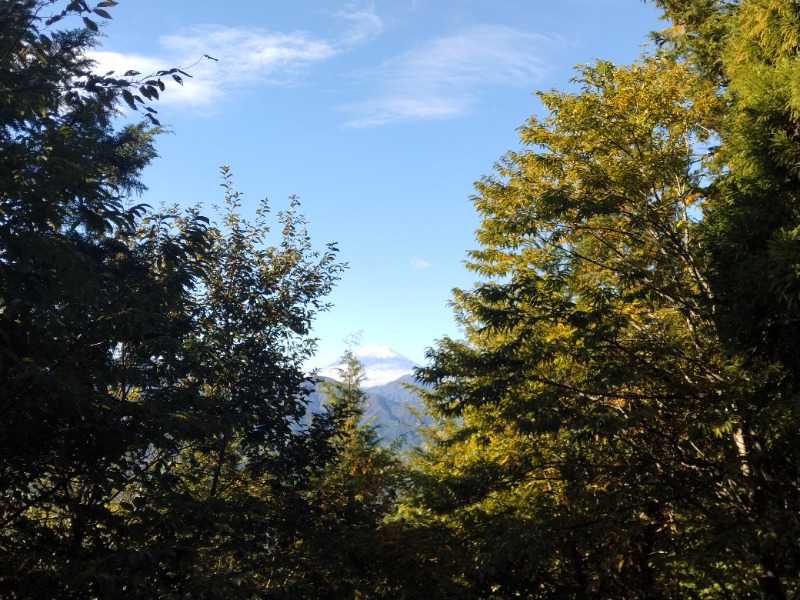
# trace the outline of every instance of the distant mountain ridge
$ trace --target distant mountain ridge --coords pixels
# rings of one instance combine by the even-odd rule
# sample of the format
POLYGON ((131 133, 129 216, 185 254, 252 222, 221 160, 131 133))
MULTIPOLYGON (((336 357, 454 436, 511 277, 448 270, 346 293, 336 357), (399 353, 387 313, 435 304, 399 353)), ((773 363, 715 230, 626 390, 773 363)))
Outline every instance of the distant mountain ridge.
MULTIPOLYGON (((413 388, 417 383, 414 377, 414 369, 421 366, 384 345, 371 345, 361 346, 352 353, 364 367, 366 377, 362 387, 366 398, 366 407, 364 420, 376 426, 378 434, 386 444, 400 441, 402 446, 413 446, 419 443, 419 429, 427 420, 421 416, 423 408, 418 395, 413 388)), ((309 412, 320 412, 326 397, 319 382, 309 396, 309 412)), ((341 380, 338 361, 321 369, 317 373, 318 378, 322 380, 328 379, 341 380)))

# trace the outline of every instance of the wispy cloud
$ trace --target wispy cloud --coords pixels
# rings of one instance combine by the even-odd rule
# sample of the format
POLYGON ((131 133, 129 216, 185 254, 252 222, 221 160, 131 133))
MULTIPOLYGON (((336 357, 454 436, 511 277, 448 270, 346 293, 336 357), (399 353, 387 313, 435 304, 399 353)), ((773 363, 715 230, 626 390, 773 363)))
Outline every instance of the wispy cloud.
POLYGON ((379 83, 374 97, 343 107, 354 115, 349 124, 353 126, 371 126, 409 120, 456 117, 465 114, 474 108, 487 89, 498 86, 523 85, 529 87, 542 76, 547 67, 545 57, 554 41, 548 37, 503 26, 482 25, 473 27, 457 34, 439 38, 386 62, 377 72, 365 74, 379 83))
POLYGON ((98 71, 114 70, 119 73, 133 69, 145 74, 174 67, 185 68, 193 64, 189 72, 191 76, 183 87, 173 86, 163 96, 163 104, 179 103, 201 107, 211 105, 232 89, 257 83, 288 84, 311 65, 331 58, 337 51, 333 44, 323 39, 318 39, 304 32, 272 33, 252 28, 206 25, 183 30, 178 33, 161 37, 158 42, 161 49, 157 57, 101 51, 91 55, 98 63, 98 71), (217 61, 197 60, 205 55, 213 56, 217 61))
POLYGON ((379 15, 376 13, 374 5, 360 6, 352 3, 347 5, 341 10, 336 13, 336 16, 348 23, 348 27, 342 36, 341 43, 347 45, 355 45, 360 44, 375 38, 383 32, 384 26, 383 22, 379 15))
POLYGON ((410 262, 411 267, 416 270, 421 270, 426 269, 431 267, 432 265, 431 263, 425 260, 417 258, 413 258, 410 262))
POLYGON ((137 71, 145 75, 153 73, 157 71, 172 68, 162 60, 155 57, 138 54, 125 54, 116 52, 104 51, 92 51, 91 55, 98 65, 97 70, 104 73, 110 71, 114 71, 118 76, 130 70, 137 71))

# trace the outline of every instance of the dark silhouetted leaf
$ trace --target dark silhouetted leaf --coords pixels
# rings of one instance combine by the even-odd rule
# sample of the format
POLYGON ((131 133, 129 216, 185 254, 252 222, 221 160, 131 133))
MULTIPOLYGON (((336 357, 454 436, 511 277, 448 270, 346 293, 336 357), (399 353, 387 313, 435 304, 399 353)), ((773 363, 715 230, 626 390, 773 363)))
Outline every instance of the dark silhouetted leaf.
POLYGON ((123 99, 130 108, 134 110, 138 110, 133 95, 128 89, 122 90, 122 95, 123 99))

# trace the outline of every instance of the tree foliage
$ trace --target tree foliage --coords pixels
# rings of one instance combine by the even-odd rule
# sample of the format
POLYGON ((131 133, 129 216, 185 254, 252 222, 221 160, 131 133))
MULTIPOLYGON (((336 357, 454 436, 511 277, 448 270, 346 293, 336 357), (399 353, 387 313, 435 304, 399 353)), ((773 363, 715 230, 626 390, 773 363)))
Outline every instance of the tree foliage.
POLYGON ((328 434, 303 428, 305 380, 302 365, 315 349, 309 325, 343 268, 332 244, 320 252, 312 246, 296 200, 276 216, 280 231, 270 232, 266 203, 251 222, 240 215, 240 196, 224 168, 225 205, 219 223, 202 215, 198 209, 154 211, 129 204, 130 195, 142 190, 141 171, 155 156, 156 119, 118 127, 118 106, 131 104, 149 114, 168 70, 140 83, 136 74, 95 76, 87 52, 96 44, 97 17, 107 18, 112 1, 91 8, 82 2, 26 1, 2 3, 0 25, 0 365, 0 593, 4 598, 251 597, 266 594, 291 596, 299 560, 295 550, 318 509, 310 504, 309 491, 323 462, 334 459, 317 451, 328 434))
MULTIPOLYGON (((319 453, 328 458, 315 471, 307 500, 313 515, 300 550, 303 567, 299 570, 298 597, 322 598, 395 598, 396 573, 392 558, 390 532, 384 523, 394 508, 395 497, 402 475, 402 468, 396 451, 389 447, 382 447, 377 432, 371 424, 363 423, 366 399, 362 387, 365 369, 348 349, 341 358, 340 380, 323 382, 322 388, 325 398, 324 412, 315 416, 314 427, 328 432, 325 438, 325 449, 319 453)), ((394 543, 403 544, 399 538, 394 543)))
POLYGON ((688 0, 659 3, 673 24, 655 37, 660 46, 630 67, 600 62, 578 70, 577 91, 539 93, 548 116, 532 119, 520 130, 524 150, 508 153, 478 186, 474 202, 483 219, 468 267, 482 278, 471 290, 455 290, 454 305, 466 339, 441 339, 421 377, 437 387, 427 401, 446 424, 417 463, 427 487, 415 504, 420 514, 433 514, 462 540, 472 560, 461 572, 476 597, 675 598, 788 598, 798 593, 797 519, 798 477, 796 255, 797 201, 796 76, 799 5, 788 2, 761 0, 735 2, 688 0))
POLYGON ((297 551, 297 567, 292 589, 296 597, 313 598, 415 599, 429 597, 455 597, 450 576, 462 559, 450 546, 453 541, 447 530, 434 523, 422 523, 397 511, 398 497, 419 488, 410 482, 407 467, 395 445, 383 446, 378 431, 370 421, 364 421, 367 398, 362 388, 366 371, 349 348, 340 359, 340 380, 320 382, 325 398, 324 410, 313 418, 311 429, 317 433, 312 439, 323 444, 313 454, 324 459, 318 461, 304 500, 310 508, 311 517, 299 540, 297 551))
POLYGON ((455 290, 453 302, 465 339, 441 339, 419 376, 434 388, 424 394, 439 422, 407 468, 363 420, 362 368, 350 353, 323 414, 306 416, 304 362, 313 352, 310 325, 342 271, 334 245, 315 249, 295 198, 271 220, 267 202, 246 219, 229 168, 223 167, 224 208, 213 220, 199 210, 130 204, 152 159, 159 127, 152 105, 171 79, 182 84, 185 70, 97 75, 87 53, 97 43, 98 19, 110 18, 115 1, 20 0, 0 4, 0 584, 3 598, 255 598, 766 598, 780 600, 800 595, 800 488, 799 355, 800 115, 800 3, 780 0, 655 0, 669 22, 648 54, 627 67, 600 61, 578 69, 571 92, 540 92, 545 112, 521 127, 522 149, 508 153, 478 185, 474 203, 483 220, 467 265, 480 279, 471 290, 455 290), (141 112, 142 123, 119 125, 122 107, 141 112))

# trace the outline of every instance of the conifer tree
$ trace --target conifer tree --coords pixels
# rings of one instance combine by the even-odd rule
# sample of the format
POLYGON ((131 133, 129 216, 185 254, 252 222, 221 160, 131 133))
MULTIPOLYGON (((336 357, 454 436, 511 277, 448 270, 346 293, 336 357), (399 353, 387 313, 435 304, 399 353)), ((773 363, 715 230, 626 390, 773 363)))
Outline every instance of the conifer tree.
POLYGON ((395 448, 382 446, 378 433, 372 423, 364 422, 366 399, 362 386, 365 376, 364 368, 349 348, 340 359, 339 380, 323 381, 322 388, 325 398, 324 412, 316 417, 316 425, 326 430, 326 450, 318 454, 329 457, 317 468, 307 500, 313 517, 312 526, 304 535, 301 548, 304 566, 298 589, 303 597, 328 598, 380 598, 397 597, 392 590, 391 552, 386 552, 384 547, 387 536, 383 525, 395 507, 395 496, 403 472, 395 448))

